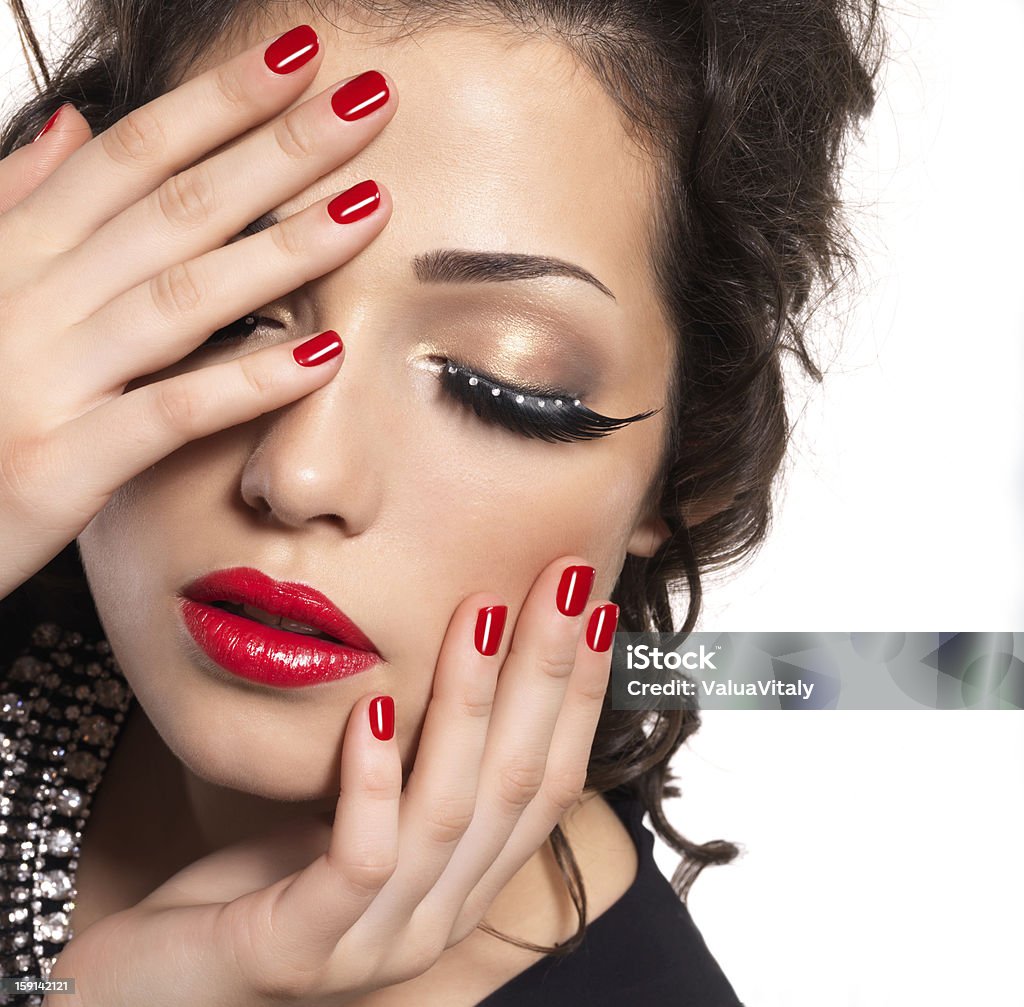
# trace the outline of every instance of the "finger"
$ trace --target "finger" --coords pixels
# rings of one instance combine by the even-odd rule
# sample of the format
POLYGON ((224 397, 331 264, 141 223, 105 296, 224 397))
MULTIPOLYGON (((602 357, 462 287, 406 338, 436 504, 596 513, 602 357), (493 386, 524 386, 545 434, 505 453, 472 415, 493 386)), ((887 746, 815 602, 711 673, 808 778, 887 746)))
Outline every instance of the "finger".
POLYGON ((69 356, 67 370, 90 388, 119 389, 140 375, 154 373, 182 359, 219 328, 323 274, 340 267, 364 247, 385 227, 392 209, 390 194, 368 179, 335 196, 320 201, 267 230, 177 266, 122 295, 73 330, 64 347, 69 356), (351 205, 351 211, 342 215, 340 207, 351 205))
POLYGON ((438 883, 423 901, 423 918, 454 922, 466 894, 473 890, 503 849, 521 815, 539 791, 545 776, 551 740, 576 660, 583 615, 593 581, 594 569, 581 559, 562 559, 550 565, 540 576, 521 610, 499 681, 487 746, 481 770, 476 813, 438 883))
POLYGON ((448 890, 445 879, 436 887, 430 898, 459 902, 462 908, 452 930, 450 943, 457 943, 476 927, 497 895, 547 839, 553 829, 578 802, 586 782, 593 742, 607 692, 611 666, 612 642, 618 619, 618 605, 608 602, 594 604, 589 610, 586 629, 579 641, 575 665, 552 738, 544 781, 537 795, 520 816, 508 841, 472 891, 448 890))
POLYGON ((345 353, 339 334, 330 330, 308 340, 295 340, 250 353, 236 359, 142 386, 95 408, 67 424, 58 448, 49 452, 70 466, 77 459, 89 458, 89 465, 79 466, 79 492, 89 506, 103 505, 116 488, 186 443, 272 411, 325 384, 336 374, 345 353), (300 364, 296 352, 308 362, 300 364))
POLYGON ((227 149, 168 179, 157 189, 107 223, 60 262, 57 283, 68 282, 72 278, 91 300, 75 302, 84 318, 111 299, 174 264, 225 244, 270 207, 276 206, 354 156, 379 132, 394 114, 393 83, 374 70, 356 76, 312 98, 227 149))
POLYGON ((0 221, 0 232, 5 240, 30 240, 36 233, 59 235, 64 249, 75 248, 109 219, 150 192, 176 172, 195 162, 205 153, 263 121, 296 99, 313 77, 320 62, 319 43, 311 27, 299 25, 271 41, 263 42, 195 77, 129 113, 78 150, 53 173, 46 186, 40 186, 0 221), (288 61, 285 52, 292 50, 294 58, 288 61))
MULTIPOLYGON (((4 214, 23 200, 54 172, 58 165, 93 137, 87 121, 69 102, 61 105, 33 141, 19 148, 0 161, 0 214, 4 214)), ((37 239, 46 240, 47 235, 37 235, 37 239)))
POLYGON ((392 876, 398 861, 398 828, 402 781, 401 757, 394 735, 394 704, 391 697, 364 697, 354 706, 346 727, 342 757, 340 790, 329 849, 279 892, 270 915, 269 950, 300 969, 312 971, 324 965, 334 948, 392 876))
POLYGON ((481 761, 484 753, 501 659, 497 656, 508 611, 497 596, 480 593, 466 599, 455 609, 438 658, 432 693, 416 753, 415 764, 405 785, 399 836, 399 868, 360 924, 370 944, 404 925, 425 894, 435 884, 472 819, 476 803, 481 761))

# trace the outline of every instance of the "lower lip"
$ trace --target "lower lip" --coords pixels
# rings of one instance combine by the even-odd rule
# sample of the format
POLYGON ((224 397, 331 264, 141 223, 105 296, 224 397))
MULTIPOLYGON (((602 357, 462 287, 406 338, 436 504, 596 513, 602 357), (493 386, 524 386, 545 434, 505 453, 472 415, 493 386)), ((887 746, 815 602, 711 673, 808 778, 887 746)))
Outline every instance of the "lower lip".
POLYGON ((181 612, 185 627, 202 650, 219 665, 231 673, 257 683, 286 688, 310 686, 355 675, 370 668, 381 660, 378 654, 268 626, 205 603, 182 597, 181 612))

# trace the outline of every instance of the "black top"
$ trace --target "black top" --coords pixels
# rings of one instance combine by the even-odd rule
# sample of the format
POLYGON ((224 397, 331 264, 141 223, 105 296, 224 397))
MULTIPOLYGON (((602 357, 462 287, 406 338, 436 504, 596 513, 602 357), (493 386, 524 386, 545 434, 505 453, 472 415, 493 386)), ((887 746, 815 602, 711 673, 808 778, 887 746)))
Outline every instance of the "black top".
POLYGON ((581 947, 563 958, 550 955, 538 961, 482 1001, 478 1007, 632 1007, 743 1007, 688 912, 653 858, 654 835, 643 823, 643 807, 636 799, 611 792, 604 795, 630 833, 638 850, 638 873, 632 885, 612 906, 589 923, 581 947))

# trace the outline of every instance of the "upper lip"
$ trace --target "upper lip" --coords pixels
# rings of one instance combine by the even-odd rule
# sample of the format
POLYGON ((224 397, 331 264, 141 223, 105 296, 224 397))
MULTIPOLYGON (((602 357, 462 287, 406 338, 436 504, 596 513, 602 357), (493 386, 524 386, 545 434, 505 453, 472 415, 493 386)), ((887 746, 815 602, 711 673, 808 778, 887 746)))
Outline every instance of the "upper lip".
POLYGON ((311 586, 297 582, 279 581, 253 567, 235 567, 210 572, 191 581, 181 592, 194 601, 229 601, 240 605, 247 604, 310 626, 334 637, 349 647, 379 653, 372 642, 359 627, 323 594, 311 586))

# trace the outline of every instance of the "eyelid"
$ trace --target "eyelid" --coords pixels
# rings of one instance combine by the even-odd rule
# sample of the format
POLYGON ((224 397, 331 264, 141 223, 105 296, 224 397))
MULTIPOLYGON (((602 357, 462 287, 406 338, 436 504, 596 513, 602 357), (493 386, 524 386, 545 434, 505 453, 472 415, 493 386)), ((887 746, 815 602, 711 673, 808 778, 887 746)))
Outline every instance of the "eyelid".
POLYGON ((447 369, 452 374, 451 368, 469 375, 470 384, 476 384, 476 379, 499 388, 502 393, 511 396, 519 395, 543 399, 562 400, 577 406, 582 405, 581 395, 566 389, 554 386, 528 383, 524 384, 515 384, 500 379, 481 368, 469 366, 451 356, 433 358, 433 368, 438 374, 447 369))

